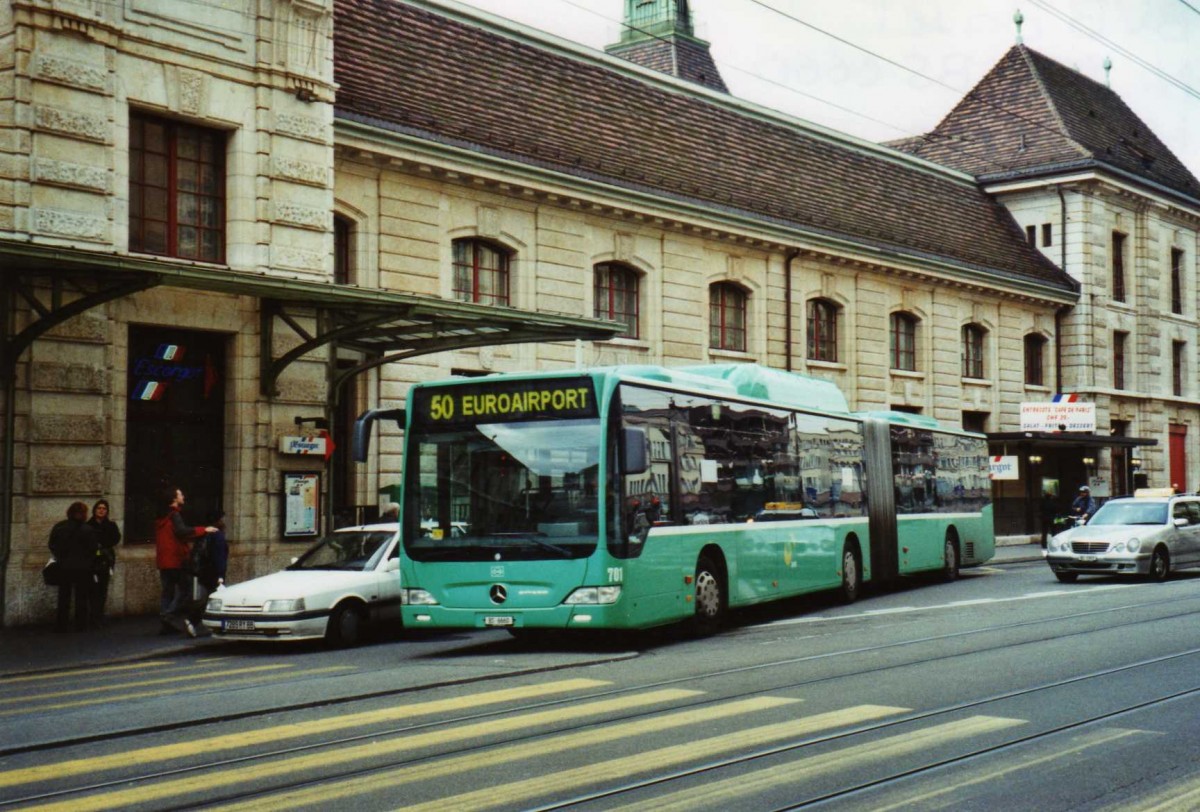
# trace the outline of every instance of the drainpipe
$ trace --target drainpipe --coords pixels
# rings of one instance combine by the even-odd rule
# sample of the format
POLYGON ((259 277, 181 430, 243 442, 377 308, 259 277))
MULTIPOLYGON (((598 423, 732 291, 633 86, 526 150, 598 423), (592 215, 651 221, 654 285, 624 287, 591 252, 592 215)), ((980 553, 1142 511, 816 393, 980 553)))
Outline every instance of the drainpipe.
POLYGON ((792 307, 792 263, 799 254, 799 250, 791 250, 787 255, 785 261, 785 345, 786 371, 793 372, 792 353, 793 344, 792 307))
POLYGON ((5 419, 3 447, 3 463, 0 467, 0 628, 5 627, 6 587, 7 573, 11 550, 13 505, 14 459, 15 441, 16 359, 11 356, 10 332, 12 328, 12 315, 13 301, 7 286, 0 300, 0 342, 5 342, 0 348, 0 375, 3 379, 5 419))

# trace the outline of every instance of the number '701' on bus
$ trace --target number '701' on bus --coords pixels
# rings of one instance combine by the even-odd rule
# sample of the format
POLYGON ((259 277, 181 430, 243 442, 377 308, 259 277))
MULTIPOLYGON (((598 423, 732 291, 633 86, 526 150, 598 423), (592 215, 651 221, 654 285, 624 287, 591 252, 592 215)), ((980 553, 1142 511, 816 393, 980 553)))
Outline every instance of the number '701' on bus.
MULTIPOLYGON (((508 374, 415 385, 405 410, 390 412, 405 429, 401 569, 404 623, 411 627, 505 627, 511 629, 643 628, 687 619, 703 630, 718 626, 729 609, 824 590, 838 590, 847 602, 857 598, 864 583, 934 570, 955 578, 960 567, 980 565, 993 557, 994 543, 987 446, 981 435, 942 428, 931 418, 901 413, 851 413, 835 384, 753 365, 715 365, 672 369, 650 366, 600 368, 566 373, 508 374)), ((360 419, 357 437, 366 438, 373 414, 360 419)))

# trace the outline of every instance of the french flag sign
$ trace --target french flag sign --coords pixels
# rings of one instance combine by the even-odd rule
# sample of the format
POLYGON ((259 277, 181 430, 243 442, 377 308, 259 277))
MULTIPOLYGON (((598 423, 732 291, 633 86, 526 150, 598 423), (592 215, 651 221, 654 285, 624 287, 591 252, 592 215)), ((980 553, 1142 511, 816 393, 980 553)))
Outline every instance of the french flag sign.
POLYGON ((177 362, 182 361, 185 352, 185 348, 179 345, 169 344, 159 344, 156 350, 154 356, 157 360, 173 361, 177 362))
POLYGON ((165 393, 167 388, 167 383, 160 381, 141 381, 136 385, 131 397, 135 400, 152 401, 157 401, 161 399, 165 393))

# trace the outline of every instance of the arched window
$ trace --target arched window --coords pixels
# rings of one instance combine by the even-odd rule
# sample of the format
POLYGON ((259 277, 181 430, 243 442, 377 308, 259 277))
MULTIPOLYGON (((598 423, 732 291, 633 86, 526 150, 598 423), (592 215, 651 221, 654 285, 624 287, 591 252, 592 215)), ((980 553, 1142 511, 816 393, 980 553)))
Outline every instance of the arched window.
POLYGON ((1024 337, 1024 349, 1025 383, 1029 385, 1041 386, 1045 385, 1044 366, 1044 355, 1046 339, 1039 335, 1029 334, 1024 337))
POLYGON ((746 352, 746 333, 747 295, 743 289, 732 283, 715 283, 710 288, 710 347, 715 349, 746 352))
POLYGON ((901 312, 892 314, 890 321, 890 354, 891 368, 895 370, 916 371, 916 336, 918 320, 912 314, 901 312))
POLYGON ((817 298, 809 300, 807 310, 807 359, 812 360, 837 363, 838 357, 837 336, 838 306, 829 300, 817 298))
POLYGON ((984 343, 986 332, 984 328, 976 324, 970 324, 963 327, 962 332, 962 376, 968 378, 981 379, 985 378, 984 353, 984 343))
POLYGON ((456 300, 493 305, 509 305, 510 274, 509 269, 510 260, 509 253, 481 240, 469 238, 453 241, 453 290, 456 300))
POLYGON ((627 325, 623 337, 632 338, 640 338, 639 311, 639 274, 631 268, 611 263, 601 263, 594 267, 595 317, 619 322, 627 325))

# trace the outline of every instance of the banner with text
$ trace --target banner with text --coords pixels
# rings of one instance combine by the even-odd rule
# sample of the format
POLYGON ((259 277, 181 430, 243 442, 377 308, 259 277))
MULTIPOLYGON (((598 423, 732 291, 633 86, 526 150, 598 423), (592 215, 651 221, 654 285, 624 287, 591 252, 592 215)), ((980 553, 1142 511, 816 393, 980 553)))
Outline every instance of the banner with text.
POLYGON ((1094 433, 1096 429, 1095 403, 1084 403, 1065 399, 1052 402, 1022 402, 1020 414, 1021 431, 1032 432, 1083 432, 1094 433))

